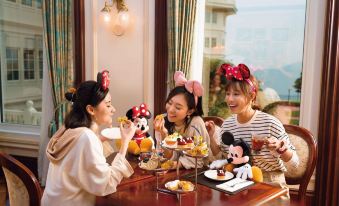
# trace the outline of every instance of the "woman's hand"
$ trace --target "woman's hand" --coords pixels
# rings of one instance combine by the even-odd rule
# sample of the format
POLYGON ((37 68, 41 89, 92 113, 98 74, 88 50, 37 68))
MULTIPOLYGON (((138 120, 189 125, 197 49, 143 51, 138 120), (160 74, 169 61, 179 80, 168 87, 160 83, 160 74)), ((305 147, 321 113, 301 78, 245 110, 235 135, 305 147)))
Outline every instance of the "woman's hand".
POLYGON ((283 141, 273 137, 271 137, 266 140, 266 144, 267 148, 271 151, 276 151, 276 150, 281 148, 284 143, 283 141))
POLYGON ((123 155, 124 156, 126 155, 127 149, 130 141, 133 137, 135 133, 136 129, 134 123, 128 120, 122 123, 120 123, 121 141, 121 147, 119 153, 123 155))
POLYGON ((153 122, 153 124, 154 130, 160 132, 160 133, 163 138, 167 136, 168 135, 168 131, 165 127, 164 124, 165 126, 165 122, 164 118, 156 118, 153 122))
POLYGON ((215 123, 212 121, 206 121, 205 124, 207 130, 210 137, 212 138, 214 137, 215 129, 215 123))

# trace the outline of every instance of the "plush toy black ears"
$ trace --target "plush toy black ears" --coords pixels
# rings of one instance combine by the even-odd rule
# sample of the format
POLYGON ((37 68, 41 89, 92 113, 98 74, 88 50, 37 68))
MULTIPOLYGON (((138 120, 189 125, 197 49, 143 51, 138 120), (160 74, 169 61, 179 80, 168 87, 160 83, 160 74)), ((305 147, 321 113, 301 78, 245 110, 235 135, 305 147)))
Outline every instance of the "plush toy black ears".
POLYGON ((243 156, 247 156, 250 155, 250 147, 248 143, 247 143, 241 138, 238 140, 234 140, 234 137, 232 133, 226 131, 226 132, 223 133, 221 139, 224 144, 229 146, 230 145, 232 144, 234 146, 241 146, 243 149, 243 156))
POLYGON ((221 138, 222 142, 226 145, 230 145, 233 144, 234 140, 234 137, 232 133, 231 132, 227 132, 227 131, 223 133, 221 138))

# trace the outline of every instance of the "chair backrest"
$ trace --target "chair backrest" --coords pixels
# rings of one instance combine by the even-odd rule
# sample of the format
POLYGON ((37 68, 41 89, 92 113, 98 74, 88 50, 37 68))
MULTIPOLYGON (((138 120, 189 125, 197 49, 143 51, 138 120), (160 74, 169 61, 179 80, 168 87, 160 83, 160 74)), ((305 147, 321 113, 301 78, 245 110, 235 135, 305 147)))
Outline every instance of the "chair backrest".
POLYGON ((216 125, 220 127, 221 127, 221 126, 223 122, 225 120, 220 117, 214 116, 205 116, 207 117, 203 117, 204 122, 209 121, 213 121, 215 124, 216 125))
POLYGON ((23 206, 27 205, 32 206, 40 206, 40 203, 42 195, 42 191, 40 185, 38 181, 34 175, 27 167, 17 160, 6 153, 0 152, 0 160, 1 166, 4 172, 8 189, 10 205, 18 205, 23 206))
POLYGON ((290 185, 299 185, 298 198, 299 201, 305 201, 306 192, 308 184, 313 173, 316 165, 317 157, 317 147, 316 142, 311 133, 306 129, 302 127, 294 125, 284 125, 285 130, 289 136, 290 140, 295 147, 298 155, 300 164, 299 164, 298 168, 287 168, 288 171, 285 174, 286 183, 290 185))

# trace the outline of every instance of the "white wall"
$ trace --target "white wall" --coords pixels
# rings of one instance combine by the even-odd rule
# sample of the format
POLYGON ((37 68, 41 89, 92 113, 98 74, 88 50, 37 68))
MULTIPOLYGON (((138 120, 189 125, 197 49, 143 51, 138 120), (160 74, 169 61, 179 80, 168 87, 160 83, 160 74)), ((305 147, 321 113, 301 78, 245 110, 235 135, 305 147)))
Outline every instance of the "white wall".
POLYGON ((111 80, 110 88, 113 104, 117 110, 114 117, 124 116, 127 110, 144 102, 149 105, 151 112, 153 108, 154 56, 154 0, 124 0, 128 7, 130 16, 130 25, 123 36, 115 36, 112 31, 113 18, 109 24, 104 22, 100 12, 104 5, 104 0, 97 1, 85 1, 85 10, 86 48, 86 79, 96 79, 96 74, 104 68, 109 69, 111 80))

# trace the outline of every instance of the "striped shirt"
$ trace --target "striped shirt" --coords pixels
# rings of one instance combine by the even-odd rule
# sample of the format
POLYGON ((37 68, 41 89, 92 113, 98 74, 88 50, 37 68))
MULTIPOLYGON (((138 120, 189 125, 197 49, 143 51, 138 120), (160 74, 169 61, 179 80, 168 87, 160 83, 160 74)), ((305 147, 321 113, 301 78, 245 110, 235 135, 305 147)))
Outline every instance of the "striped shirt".
MULTIPOLYGON (((266 113, 260 111, 256 111, 251 120, 241 125, 237 120, 237 115, 233 115, 225 120, 221 127, 219 135, 219 139, 221 139, 221 134, 227 131, 232 133, 235 140, 242 138, 246 142, 252 147, 251 138, 252 134, 269 137, 273 137, 278 139, 283 140, 287 143, 287 147, 292 150, 295 150, 294 146, 292 145, 286 132, 282 124, 279 120, 272 116, 266 113)), ((269 172, 270 171, 281 171, 285 172, 286 168, 284 165, 282 160, 278 157, 273 156, 270 150, 265 147, 263 147, 258 154, 251 154, 252 165, 260 168, 261 170, 269 172)), ((220 142, 220 148, 223 153, 224 158, 227 156, 228 146, 220 142)))

